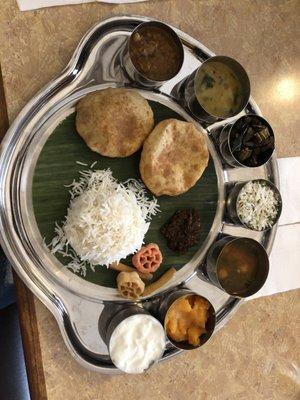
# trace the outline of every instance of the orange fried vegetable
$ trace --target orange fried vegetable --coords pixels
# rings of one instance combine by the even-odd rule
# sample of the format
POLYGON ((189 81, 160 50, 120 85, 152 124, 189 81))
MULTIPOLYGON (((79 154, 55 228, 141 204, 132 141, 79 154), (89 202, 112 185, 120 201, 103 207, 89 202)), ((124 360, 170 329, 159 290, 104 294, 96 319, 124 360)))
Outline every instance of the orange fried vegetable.
POLYGON ((206 332, 205 326, 208 318, 208 311, 211 305, 204 298, 195 295, 191 295, 179 299, 172 304, 166 316, 166 325, 167 335, 176 342, 186 341, 190 344, 196 347, 200 345, 200 336, 206 332))
POLYGON ((142 247, 132 258, 132 263, 138 271, 145 273, 153 273, 158 269, 162 262, 162 255, 158 245, 154 243, 151 243, 142 247))

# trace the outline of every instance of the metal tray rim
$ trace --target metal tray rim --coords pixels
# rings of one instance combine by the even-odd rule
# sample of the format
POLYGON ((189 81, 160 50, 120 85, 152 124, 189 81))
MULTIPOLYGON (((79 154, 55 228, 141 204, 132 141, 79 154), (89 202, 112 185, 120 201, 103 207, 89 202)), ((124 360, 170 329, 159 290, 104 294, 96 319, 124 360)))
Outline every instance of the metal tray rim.
MULTIPOLYGON (((57 78, 53 79, 50 83, 40 90, 34 98, 28 102, 11 126, 1 146, 1 164, 9 161, 11 154, 7 151, 8 147, 13 145, 16 139, 12 140, 13 134, 22 130, 23 125, 32 115, 34 111, 37 111, 42 99, 45 99, 45 93, 48 97, 65 79, 75 74, 77 64, 82 50, 85 44, 99 27, 104 26, 110 22, 120 22, 128 20, 133 21, 137 20, 141 22, 150 20, 150 18, 128 15, 116 16, 105 19, 99 22, 89 30, 81 40, 70 61, 67 66, 57 78)), ((55 290, 49 290, 49 283, 45 277, 34 275, 30 276, 23 268, 15 264, 15 260, 9 250, 9 244, 6 239, 1 235, 1 243, 17 272, 34 293, 43 301, 56 317, 59 323, 61 331, 69 349, 82 364, 86 366, 92 367, 91 363, 86 363, 78 354, 70 340, 62 321, 63 314, 67 315, 66 309, 64 311, 63 303, 56 295, 55 290)), ((210 56, 214 54, 199 42, 193 38, 176 28, 172 27, 186 41, 200 49, 207 52, 210 56)), ((273 179, 277 185, 279 185, 276 158, 272 158, 273 179)), ((276 227, 274 227, 269 238, 267 249, 270 252, 276 231, 276 227)), ((1 205, 6 204, 9 196, 3 189, 1 195, 1 205)), ((4 232, 7 222, 1 208, 1 224, 2 230, 4 232)), ((103 372, 112 373, 112 369, 98 366, 94 368, 103 372)), ((251 102, 257 113, 260 114, 259 108, 252 98, 251 102)), ((3 186, 3 179, 8 177, 4 175, 4 168, 0 174, 0 181, 3 186)), ((217 129, 217 124, 210 126, 209 130, 217 129)), ((167 359, 175 354, 165 357, 167 359)), ((9 208, 8 212, 12 212, 9 208)), ((113 373, 117 373, 114 369, 113 373)))

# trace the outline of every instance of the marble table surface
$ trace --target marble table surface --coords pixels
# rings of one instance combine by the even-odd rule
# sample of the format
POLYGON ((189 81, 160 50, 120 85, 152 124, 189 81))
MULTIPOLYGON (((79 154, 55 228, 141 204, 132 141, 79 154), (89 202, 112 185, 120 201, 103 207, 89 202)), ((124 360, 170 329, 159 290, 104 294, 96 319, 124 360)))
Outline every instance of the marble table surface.
MULTIPOLYGON (((120 5, 91 4, 61 7, 21 13, 18 9, 15 0, 2 0, 0 8, 0 56, 9 115, 11 121, 31 97, 66 65, 78 42, 87 29, 101 18, 114 14, 129 13, 151 16, 173 24, 195 37, 216 53, 235 57, 248 71, 252 85, 252 93, 264 115, 271 123, 276 134, 278 157, 300 156, 300 109, 300 1, 294 0, 151 0, 147 3, 120 5)), ((228 324, 201 349, 186 353, 171 361, 157 366, 142 376, 125 376, 109 377, 85 370, 73 360, 62 340, 56 322, 48 310, 36 299, 35 304, 48 400, 119 400, 185 399, 192 400, 295 400, 300 398, 300 290, 262 298, 248 302, 242 306, 228 324)))

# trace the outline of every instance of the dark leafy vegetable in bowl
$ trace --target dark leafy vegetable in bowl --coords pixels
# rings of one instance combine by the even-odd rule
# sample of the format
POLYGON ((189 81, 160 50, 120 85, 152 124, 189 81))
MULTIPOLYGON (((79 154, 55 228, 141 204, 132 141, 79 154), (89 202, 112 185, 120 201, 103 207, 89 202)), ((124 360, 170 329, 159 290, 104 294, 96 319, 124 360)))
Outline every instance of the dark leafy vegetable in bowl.
POLYGON ((239 118, 232 127, 229 138, 231 151, 236 160, 242 164, 249 167, 257 167, 266 163, 272 155, 275 145, 275 140, 273 131, 271 127, 265 119, 259 116, 253 115, 249 115, 239 118))

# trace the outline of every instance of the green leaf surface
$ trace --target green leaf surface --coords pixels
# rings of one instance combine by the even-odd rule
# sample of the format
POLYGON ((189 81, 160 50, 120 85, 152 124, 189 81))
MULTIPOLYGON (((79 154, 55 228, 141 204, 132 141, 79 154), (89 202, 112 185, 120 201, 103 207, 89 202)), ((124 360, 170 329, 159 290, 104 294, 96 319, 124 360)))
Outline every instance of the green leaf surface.
MULTIPOLYGON (((121 182, 131 178, 140 179, 139 169, 140 151, 127 158, 118 158, 114 159, 102 156, 90 150, 85 143, 77 133, 75 125, 75 112, 64 120, 52 133, 43 148, 37 163, 33 180, 33 203, 36 220, 42 236, 48 244, 53 237, 55 222, 62 223, 65 217, 70 200, 70 196, 66 186, 79 176, 78 172, 87 168, 75 162, 79 161, 90 165, 97 160, 96 169, 102 169, 111 168, 114 177, 121 182)), ((214 219, 217 205, 218 195, 217 178, 213 162, 210 157, 209 165, 196 185, 187 192, 179 196, 174 197, 162 196, 158 198, 161 212, 153 218, 148 232, 145 238, 145 243, 154 242, 158 244, 163 254, 163 264, 155 274, 155 279, 164 273, 171 265, 179 269, 189 261, 207 237, 214 219), (164 238, 159 231, 162 225, 168 221, 177 209, 196 208, 199 212, 201 220, 201 231, 198 245, 191 248, 184 255, 180 255, 168 249, 164 238)), ((117 273, 102 266, 97 266, 95 272, 88 270, 86 275, 83 279, 103 286, 114 287, 117 273)), ((150 102, 155 118, 156 123, 167 118, 183 119, 178 114, 166 107, 156 102, 150 102)), ((62 263, 67 264, 67 260, 59 258, 62 263)), ((131 256, 125 261, 130 264, 131 256)))

